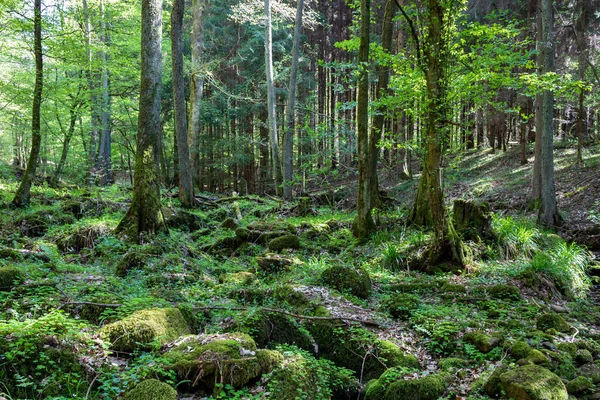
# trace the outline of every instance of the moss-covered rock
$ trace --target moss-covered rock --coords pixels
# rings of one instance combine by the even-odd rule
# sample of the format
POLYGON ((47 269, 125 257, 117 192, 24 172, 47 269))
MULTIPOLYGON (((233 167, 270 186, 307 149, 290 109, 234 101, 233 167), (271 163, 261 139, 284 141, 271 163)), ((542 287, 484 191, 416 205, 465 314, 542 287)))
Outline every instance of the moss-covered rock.
POLYGON ((126 393, 123 400, 177 400, 177 392, 174 388, 167 384, 154 379, 148 379, 139 383, 131 390, 126 393))
POLYGON ((0 267, 0 290, 7 290, 11 289, 15 286, 15 282, 17 282, 21 280, 23 276, 21 270, 13 266, 7 266, 3 267, 0 267))
POLYGON ((587 350, 595 357, 596 357, 600 356, 600 346, 596 341, 589 339, 582 339, 584 340, 580 340, 575 343, 578 349, 583 349, 587 350))
POLYGON ((220 227, 224 229, 229 229, 234 230, 236 229, 238 225, 234 218, 226 218, 220 225, 220 227))
POLYGON ((546 365, 550 363, 550 361, 548 357, 543 353, 539 350, 535 349, 532 349, 532 350, 529 354, 524 360, 525 360, 529 363, 540 365, 546 365))
POLYGON ((440 287, 439 291, 443 293, 466 293, 466 287, 463 285, 457 284, 453 284, 446 282, 440 287))
POLYGON ((578 349, 575 356, 575 361, 578 365, 582 365, 593 362, 593 356, 589 350, 585 349, 578 349))
POLYGON ((390 384, 386 392, 384 399, 387 400, 404 399, 419 400, 437 400, 442 397, 448 386, 442 374, 435 374, 421 378, 409 380, 400 379, 390 384))
POLYGON ((244 271, 239 271, 241 272, 227 273, 221 274, 219 277, 219 283, 231 283, 241 285, 250 285, 256 282, 256 276, 252 272, 244 271))
POLYGON ((586 376, 584 377, 590 378, 595 385, 600 384, 600 366, 597 365, 593 363, 589 363, 584 365, 579 368, 578 373, 582 376, 586 376))
POLYGON ((519 300, 521 297, 521 293, 519 287, 515 286, 498 284, 500 285, 494 285, 486 288, 489 295, 494 298, 506 300, 512 299, 515 300, 519 300))
POLYGON ((531 348, 526 342, 522 341, 516 341, 512 346, 510 350, 511 354, 521 365, 532 364, 538 364, 545 365, 549 363, 550 361, 547 356, 540 351, 536 349, 531 348))
POLYGON ((272 346, 276 344, 287 344, 294 345, 305 350, 314 351, 313 341, 307 330, 300 325, 292 318, 286 315, 275 313, 259 312, 249 318, 244 322, 244 326, 255 341, 259 347, 265 347, 272 346))
POLYGON ((380 379, 371 379, 367 384, 365 390, 365 400, 382 400, 385 398, 385 394, 387 390, 387 386, 385 382, 380 379))
POLYGON ((268 273, 275 273, 283 271, 293 264, 293 260, 287 257, 281 255, 273 254, 268 254, 265 256, 260 256, 256 258, 257 263, 262 270, 268 273))
POLYGON ((580 376, 568 382, 566 386, 567 392, 572 395, 579 395, 584 393, 593 387, 593 383, 591 379, 583 376, 580 376))
POLYGON ((559 332, 570 332, 570 327, 561 315, 554 313, 548 313, 538 317, 536 326, 539 330, 543 331, 547 331, 553 329, 559 332))
POLYGON ((493 393, 494 396, 502 395, 506 398, 511 398, 514 400, 568 400, 568 394, 565 386, 559 377, 550 371, 538 365, 524 365, 503 373, 499 377, 499 388, 502 392, 493 393))
POLYGON ((100 332, 103 338, 111 343, 111 348, 118 351, 126 352, 130 352, 137 348, 149 348, 153 341, 157 341, 162 344, 174 340, 179 337, 191 333, 188 325, 180 310, 176 308, 157 308, 155 309, 140 310, 121 320, 107 325, 101 328, 100 332))
POLYGON ((303 292, 296 290, 293 286, 289 285, 281 285, 276 288, 273 292, 273 298, 281 302, 284 302, 292 306, 296 309, 303 309, 311 306, 311 301, 303 292))
POLYGON ((573 358, 575 358, 578 349, 576 343, 562 342, 556 345, 558 351, 565 353, 569 355, 573 358))
POLYGON ((192 386, 204 386, 210 389, 214 388, 214 384, 220 382, 239 388, 263 374, 269 372, 284 360, 280 352, 268 350, 258 350, 254 341, 249 335, 242 333, 228 333, 224 334, 185 336, 177 341, 174 347, 164 354, 165 358, 181 379, 192 379, 192 386))
POLYGON ((438 361, 438 366, 442 371, 449 372, 459 369, 467 367, 468 361, 458 358, 448 357, 450 358, 443 358, 438 361))
POLYGON ((338 265, 330 267, 322 272, 321 279, 325 284, 342 292, 346 291, 355 296, 364 299, 368 298, 371 293, 371 280, 369 275, 365 270, 352 268, 338 265))
POLYGON ((393 294, 387 299, 382 303, 382 310, 386 311, 393 317, 399 319, 406 320, 410 318, 411 314, 421 303, 420 298, 416 295, 400 293, 393 294))
POLYGON ((486 353, 490 352, 493 348, 497 347, 501 342, 501 338, 497 336, 491 336, 483 332, 477 331, 466 333, 463 337, 464 341, 473 345, 482 353, 486 353))
POLYGON ((273 239, 268 242, 268 246, 269 250, 276 252, 286 249, 300 249, 300 243, 299 238, 295 235, 291 234, 287 234, 287 235, 279 237, 273 239))

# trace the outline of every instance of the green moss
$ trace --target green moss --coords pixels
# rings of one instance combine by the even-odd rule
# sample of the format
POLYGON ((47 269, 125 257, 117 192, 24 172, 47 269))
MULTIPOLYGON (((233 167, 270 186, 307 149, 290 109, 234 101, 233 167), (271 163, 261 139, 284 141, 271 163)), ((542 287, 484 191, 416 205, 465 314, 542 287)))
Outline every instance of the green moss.
POLYGON ((594 357, 596 357, 600 355, 600 345, 595 341, 590 339, 588 340, 583 339, 585 340, 580 340, 576 342, 576 344, 577 348, 582 349, 588 350, 594 357))
POLYGON ((510 299, 519 300, 521 297, 520 289, 516 286, 504 285, 495 285, 490 287, 486 288, 489 295, 492 297, 499 299, 510 299))
POLYGON ((421 303, 420 299, 418 296, 410 294, 397 293, 393 294, 389 298, 382 303, 382 310, 386 311, 393 317, 398 319, 407 320, 411 315, 412 311, 419 307, 421 303))
POLYGON ((275 344, 290 344, 309 351, 314 351, 313 341, 308 332, 302 327, 292 318, 286 315, 275 313, 258 312, 244 322, 244 327, 253 338, 259 347, 264 347, 271 346, 275 344))
POLYGON ((288 269, 293 263, 292 259, 281 255, 272 254, 268 254, 265 256, 261 256, 256 258, 257 263, 261 268, 264 271, 268 273, 276 273, 288 269))
POLYGON ((124 397, 124 400, 177 400, 177 392, 174 388, 167 384, 154 379, 148 379, 141 382, 133 389, 127 392, 124 397))
POLYGON ((494 395, 499 395, 503 392, 506 398, 511 398, 515 400, 568 400, 568 395, 565 386, 559 377, 550 371, 538 365, 524 365, 503 373, 499 378, 500 383, 499 387, 502 391, 494 395))
POLYGON ((533 364, 543 365, 548 364, 549 364, 550 360, 539 350, 535 349, 533 349, 525 359, 527 361, 533 364))
POLYGON ((592 380, 588 378, 583 376, 579 376, 572 380, 567 383, 566 388, 568 393, 572 395, 578 395, 582 394, 592 388, 593 386, 592 380))
POLYGON ((294 289, 294 287, 290 285, 283 285, 277 287, 273 292, 273 297, 277 300, 281 302, 285 302, 294 307, 298 309, 302 309, 310 306, 311 303, 308 297, 303 293, 294 289))
POLYGON ((547 331, 550 329, 554 329, 559 332, 570 332, 570 327, 561 315, 554 313, 549 313, 541 316, 537 319, 537 328, 542 331, 547 331))
POLYGON ((430 291, 435 291, 438 287, 434 284, 428 283, 401 283, 403 284, 398 284, 390 286, 390 290, 395 292, 402 293, 411 293, 418 292, 420 293, 430 291))
POLYGON ((581 365, 593 362, 593 356, 589 350, 585 349, 578 349, 575 356, 575 360, 578 365, 581 365))
POLYGON ((281 355, 277 352, 266 350, 257 350, 255 342, 249 335, 242 333, 188 336, 179 340, 176 346, 164 354, 165 358, 176 372, 181 379, 191 379, 194 386, 205 386, 212 389, 217 381, 239 388, 264 373, 270 372, 273 367, 282 361, 281 355))
POLYGON ((352 268, 338 265, 339 266, 333 266, 324 270, 321 276, 321 279, 325 284, 342 292, 346 291, 355 296, 364 299, 368 298, 371 293, 371 280, 369 275, 365 270, 352 268))
POLYGON ((384 399, 387 400, 406 399, 417 400, 437 400, 442 397, 448 386, 443 376, 439 374, 435 374, 421 378, 409 380, 400 379, 392 383, 387 390, 384 399))
POLYGON ((574 343, 563 342, 556 345, 557 349, 561 352, 566 353, 572 357, 573 358, 574 358, 577 352, 577 345, 574 343))
POLYGON ((100 332, 103 338, 111 343, 111 348, 118 351, 130 352, 137 348, 148 348, 153 341, 157 341, 162 344, 176 339, 191 332, 185 319, 179 309, 175 308, 157 308, 137 311, 122 320, 107 325, 101 328, 100 332))
POLYGON ((384 400, 387 389, 387 385, 379 379, 373 379, 368 382, 365 389, 365 400, 384 400))
POLYGON ((468 365, 468 361, 459 358, 455 358, 449 357, 451 358, 444 358, 440 359, 438 364, 439 368, 443 371, 448 372, 455 370, 464 368, 468 365))
POLYGON ((221 274, 219 277, 219 283, 231 283, 239 285, 251 285, 256 281, 256 277, 253 273, 245 271, 238 272, 221 274))
POLYGON ((483 332, 477 331, 466 333, 463 337, 464 341, 473 345, 482 353, 486 353, 490 352, 493 348, 497 347, 501 342, 500 338, 495 336, 491 336, 483 332))
POLYGON ((595 364, 591 363, 589 364, 583 365, 583 366, 579 368, 579 374, 586 377, 590 378, 594 384, 600 384, 600 367, 595 364))
POLYGON ((440 292, 445 293, 466 293, 466 287, 463 285, 457 284, 453 284, 446 282, 441 286, 440 291, 440 292))
POLYGON ((17 268, 13 266, 7 266, 5 267, 0 267, 0 290, 4 290, 13 288, 15 286, 15 282, 17 282, 21 279, 23 275, 21 271, 17 268))
POLYGON ((220 225, 221 228, 235 230, 237 227, 237 222, 232 218, 228 218, 224 220, 220 225))
POLYGON ((273 251, 278 252, 285 249, 300 249, 300 243, 299 238, 295 235, 291 234, 287 234, 287 235, 275 238, 269 241, 268 246, 269 250, 273 251))
POLYGON ((518 359, 522 359, 527 357, 532 351, 532 349, 526 342, 522 341, 517 341, 517 342, 513 344, 510 350, 513 357, 518 360, 518 359))

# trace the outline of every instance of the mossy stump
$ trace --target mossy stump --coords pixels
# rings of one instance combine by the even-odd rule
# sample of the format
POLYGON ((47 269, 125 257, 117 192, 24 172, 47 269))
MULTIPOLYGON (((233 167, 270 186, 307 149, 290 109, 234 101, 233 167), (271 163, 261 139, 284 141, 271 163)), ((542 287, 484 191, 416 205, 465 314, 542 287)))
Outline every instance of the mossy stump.
POLYGON ((333 266, 323 271, 320 279, 327 285, 342 292, 346 291, 357 297, 365 299, 369 297, 371 293, 371 280, 369 275, 365 270, 342 266, 333 266))
POLYGON ((23 275, 21 271, 17 268, 13 266, 7 266, 5 267, 0 267, 0 290, 9 290, 15 287, 15 283, 21 279, 23 275))
POLYGON ((482 203, 478 204, 474 202, 462 200, 455 200, 453 207, 453 223, 457 233, 461 235, 466 240, 470 240, 478 242, 484 239, 492 239, 494 236, 491 224, 492 219, 489 207, 486 203, 482 203))

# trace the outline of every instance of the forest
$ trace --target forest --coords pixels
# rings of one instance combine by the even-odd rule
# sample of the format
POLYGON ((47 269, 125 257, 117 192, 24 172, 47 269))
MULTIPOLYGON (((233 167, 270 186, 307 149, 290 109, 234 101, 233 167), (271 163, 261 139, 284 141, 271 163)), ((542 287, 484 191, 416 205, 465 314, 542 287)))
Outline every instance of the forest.
POLYGON ((35 399, 191 400, 195 399, 350 400, 592 400, 600 397, 600 0, 0 0, 0 400, 35 399))

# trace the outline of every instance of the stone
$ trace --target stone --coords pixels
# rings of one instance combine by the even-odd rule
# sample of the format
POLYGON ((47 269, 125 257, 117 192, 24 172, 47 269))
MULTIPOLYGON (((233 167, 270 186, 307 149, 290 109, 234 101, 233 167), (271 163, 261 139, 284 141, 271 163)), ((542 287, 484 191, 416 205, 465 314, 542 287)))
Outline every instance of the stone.
POLYGON ((273 251, 278 252, 285 249, 300 249, 300 243, 299 239, 296 235, 288 234, 283 236, 273 239, 269 241, 268 246, 269 250, 273 251))
POLYGON ((559 377, 547 369, 537 365, 524 365, 503 373, 499 377, 499 387, 502 392, 493 394, 498 395, 504 393, 504 398, 511 398, 514 400, 568 400, 568 394, 565 385, 559 377))
POLYGON ((554 329, 558 332, 566 333, 570 331, 570 327, 561 315, 554 313, 549 313, 540 316, 537 321, 536 325, 538 329, 542 331, 546 331, 550 329, 554 329))
POLYGON ((483 332, 476 331, 467 333, 463 336, 463 340, 475 346, 480 352, 485 353, 489 352, 500 344, 501 340, 499 337, 491 336, 483 332))
POLYGON ((572 395, 578 395, 582 394, 593 387, 593 384, 591 379, 583 376, 579 376, 568 382, 566 386, 568 393, 572 395))
POLYGON ((357 297, 365 299, 369 297, 371 293, 371 280, 369 275, 365 270, 342 266, 337 265, 327 268, 322 272, 321 279, 327 285, 342 292, 346 291, 357 297))
POLYGON ((148 379, 139 383, 131 390, 126 393, 123 400, 177 400, 177 392, 174 388, 167 384, 154 379, 148 379))

